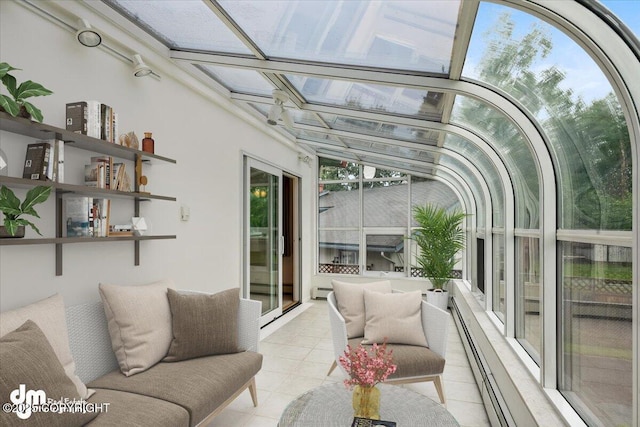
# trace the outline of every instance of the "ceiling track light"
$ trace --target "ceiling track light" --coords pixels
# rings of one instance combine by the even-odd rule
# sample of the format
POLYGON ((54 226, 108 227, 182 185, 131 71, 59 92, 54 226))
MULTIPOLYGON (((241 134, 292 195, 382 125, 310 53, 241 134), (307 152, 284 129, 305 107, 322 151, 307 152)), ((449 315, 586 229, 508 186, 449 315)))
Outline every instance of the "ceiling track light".
POLYGON ((285 126, 286 126, 292 129, 294 122, 289 111, 284 107, 284 103, 289 102, 289 97, 287 93, 283 91, 278 89, 273 89, 272 95, 274 100, 274 104, 270 109, 267 118, 267 123, 273 126, 277 125, 279 120, 282 120, 285 126))
POLYGON ((143 77, 152 74, 152 70, 149 66, 145 64, 140 54, 133 54, 133 66, 134 64, 133 75, 136 77, 143 77))
POLYGON ((76 33, 76 37, 79 43, 87 47, 95 47, 99 46, 102 42, 103 37, 98 31, 91 27, 87 20, 83 19, 79 19, 78 22, 79 27, 76 33))

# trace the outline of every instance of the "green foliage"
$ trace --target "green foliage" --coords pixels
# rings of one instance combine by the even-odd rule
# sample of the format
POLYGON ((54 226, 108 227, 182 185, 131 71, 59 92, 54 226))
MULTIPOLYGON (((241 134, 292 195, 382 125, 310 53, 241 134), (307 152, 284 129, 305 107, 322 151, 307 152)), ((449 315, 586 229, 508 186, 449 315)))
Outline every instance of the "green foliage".
POLYGON ((415 241, 421 251, 417 259, 418 265, 423 271, 425 276, 430 279, 435 288, 442 289, 448 281, 457 261, 456 256, 465 246, 465 234, 462 228, 462 223, 467 214, 460 211, 449 212, 445 209, 431 204, 423 206, 415 206, 413 210, 415 219, 420 227, 412 233, 410 239, 415 241))
MULTIPOLYGON (((534 24, 525 35, 519 35, 514 21, 508 12, 497 18, 496 24, 483 34, 488 43, 479 66, 479 79, 503 89, 520 102, 531 114, 540 119, 557 167, 561 212, 559 226, 563 228, 588 229, 632 230, 632 155, 628 128, 621 105, 613 92, 604 97, 587 103, 570 89, 564 89, 566 76, 564 70, 549 64, 548 57, 553 50, 553 38, 543 24, 534 24)), ((526 153, 526 144, 518 144, 513 129, 501 115, 490 108, 481 108, 468 101, 463 108, 464 117, 485 129, 496 139, 510 142, 510 157, 520 164, 526 153)), ((537 194, 535 168, 517 166, 532 194, 537 194)))
POLYGON ((36 120, 42 123, 43 117, 42 112, 32 104, 24 100, 31 97, 50 95, 52 92, 40 84, 32 81, 28 80, 18 85, 15 77, 8 72, 19 69, 15 68, 4 62, 0 64, 0 78, 11 96, 3 95, 0 94, 0 106, 8 113, 15 117, 20 113, 21 108, 24 108, 28 114, 36 120))
POLYGON ((34 206, 47 200, 51 192, 51 187, 47 186, 36 186, 28 191, 22 204, 19 199, 15 195, 11 189, 3 185, 0 189, 0 210, 4 215, 4 226, 9 234, 14 235, 19 226, 29 226, 41 236, 39 229, 31 222, 21 217, 23 215, 30 215, 39 218, 39 214, 35 211, 34 206))

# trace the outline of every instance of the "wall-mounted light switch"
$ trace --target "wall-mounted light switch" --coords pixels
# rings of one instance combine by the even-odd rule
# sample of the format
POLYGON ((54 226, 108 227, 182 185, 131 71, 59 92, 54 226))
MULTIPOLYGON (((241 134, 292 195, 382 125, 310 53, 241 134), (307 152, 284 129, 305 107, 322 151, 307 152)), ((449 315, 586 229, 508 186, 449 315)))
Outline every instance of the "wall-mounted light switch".
POLYGON ((182 221, 188 221, 190 216, 190 208, 187 206, 183 205, 180 209, 180 216, 182 221))

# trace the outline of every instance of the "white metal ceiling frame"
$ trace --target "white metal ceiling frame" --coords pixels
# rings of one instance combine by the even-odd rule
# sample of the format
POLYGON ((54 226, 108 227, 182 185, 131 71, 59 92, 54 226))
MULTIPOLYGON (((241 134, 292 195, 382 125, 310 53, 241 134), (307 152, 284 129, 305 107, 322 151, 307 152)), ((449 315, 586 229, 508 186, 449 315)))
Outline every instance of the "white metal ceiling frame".
MULTIPOLYGON (((587 14, 583 11, 575 15, 577 6, 571 2, 555 2, 533 1, 529 0, 528 4, 540 4, 541 9, 552 11, 547 17, 571 16, 572 22, 579 22, 578 27, 583 28, 592 35, 593 31, 589 27, 589 23, 595 23, 595 32, 603 32, 594 38, 604 46, 613 39, 618 43, 615 37, 611 38, 609 34, 602 30, 602 22, 587 14)), ((543 266, 551 264, 555 259, 555 241, 549 234, 551 229, 555 231, 555 219, 544 215, 544 212, 555 212, 555 202, 547 184, 552 179, 545 179, 541 186, 541 203, 540 208, 543 214, 541 220, 541 229, 545 230, 542 235, 544 256, 543 266), (553 248, 549 246, 553 241, 553 248)), ((623 90, 622 99, 626 101, 623 107, 631 129, 632 141, 638 141, 637 135, 640 135, 640 128, 637 123, 637 110, 633 101, 639 99, 638 92, 640 88, 637 87, 623 90)), ((625 66, 625 61, 629 59, 628 53, 615 48, 607 48, 608 53, 613 52, 614 60, 617 67, 622 67, 622 75, 628 82, 635 82, 634 71, 635 65, 625 66)), ((633 197, 634 206, 638 206, 638 193, 639 183, 637 162, 634 162, 634 193, 633 197)), ((640 232, 638 225, 638 212, 635 208, 633 222, 635 227, 634 236, 634 252, 637 257, 637 248, 640 232)), ((543 269, 543 280, 547 283, 555 283, 555 268, 543 269)), ((555 387, 555 372, 546 372, 543 376, 543 384, 547 387, 555 387)), ((543 155, 536 160, 545 158, 544 153, 540 152, 542 136, 534 132, 534 153, 543 155)), ((553 168, 546 160, 542 160, 545 164, 540 166, 545 172, 544 176, 553 172, 553 168)), ((634 345, 634 368, 637 373, 637 362, 638 346, 637 341, 634 345)), ((544 305, 552 302, 555 307, 555 298, 545 293, 544 298, 544 305)), ((638 294, 634 298, 634 318, 638 319, 638 294)), ((520 5, 510 1, 504 1, 504 3, 517 8, 520 5)), ((634 279, 638 277, 638 266, 634 264, 634 279)), ((634 420, 638 420, 636 403, 634 407, 634 420)), ((632 149, 637 159, 637 148, 634 144, 632 149)), ((616 78, 616 82, 625 84, 622 78, 616 78)), ((530 126, 521 121, 515 120, 529 129, 530 126)), ((634 387, 637 394, 637 377, 634 381, 634 387)), ((634 325, 634 330, 637 336, 637 321, 634 325)), ((550 346, 555 348, 555 342, 552 346, 548 345, 546 350, 551 350, 550 346)), ((619 89, 615 90, 620 97, 619 89)), ((533 134, 524 133, 528 136, 533 134)))

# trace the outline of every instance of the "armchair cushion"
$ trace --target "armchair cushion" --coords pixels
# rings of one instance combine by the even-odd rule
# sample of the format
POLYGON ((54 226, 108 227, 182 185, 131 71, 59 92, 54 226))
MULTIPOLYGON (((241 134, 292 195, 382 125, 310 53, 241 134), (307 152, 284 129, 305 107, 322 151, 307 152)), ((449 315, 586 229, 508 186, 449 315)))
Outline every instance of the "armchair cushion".
POLYGON ((338 310, 344 319, 347 331, 347 338, 360 337, 364 335, 365 319, 365 306, 363 293, 365 289, 383 293, 392 293, 391 284, 389 280, 366 283, 352 283, 332 280, 332 286, 335 294, 338 310))
POLYGON ((428 347, 422 324, 421 312, 422 300, 422 293, 419 291, 385 294, 365 289, 364 294, 366 320, 365 320, 363 344, 383 343, 384 342, 428 347))
POLYGON ((238 326, 239 288, 233 288, 211 295, 205 294, 183 295, 172 289, 168 289, 168 296, 172 317, 173 338, 167 354, 163 361, 172 362, 209 355, 236 353, 239 351, 238 344, 238 326))
MULTIPOLYGON (((430 349, 425 347, 400 344, 388 344, 387 350, 393 350, 393 363, 397 365, 396 372, 388 377, 389 380, 404 378, 429 376, 441 374, 445 366, 445 359, 430 349)), ((356 348, 361 342, 362 338, 358 337, 347 341, 352 348, 356 348)), ((366 349, 371 346, 364 345, 366 349)))

